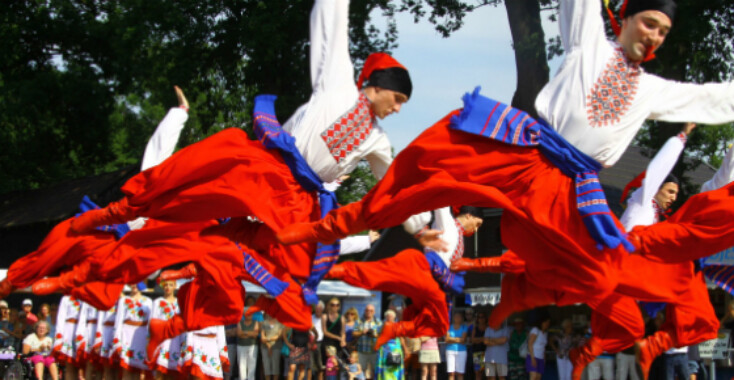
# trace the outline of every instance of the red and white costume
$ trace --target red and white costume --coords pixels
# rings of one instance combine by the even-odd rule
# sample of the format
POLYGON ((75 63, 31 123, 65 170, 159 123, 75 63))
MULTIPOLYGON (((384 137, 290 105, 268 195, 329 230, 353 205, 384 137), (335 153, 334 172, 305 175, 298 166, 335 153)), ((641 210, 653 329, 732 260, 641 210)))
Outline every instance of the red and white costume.
MULTIPOLYGON (((243 309, 243 289, 236 284, 243 280, 258 282, 244 270, 243 251, 257 258, 260 265, 279 279, 288 283, 288 288, 275 301, 262 298, 262 308, 285 324, 302 330, 311 327, 309 307, 305 304, 299 285, 293 278, 304 280, 309 276, 316 249, 314 244, 283 246, 274 238, 274 232, 294 223, 315 220, 320 216, 317 193, 306 190, 298 183, 278 151, 264 148, 261 142, 250 140, 244 131, 231 128, 183 149, 161 164, 134 177, 123 186, 127 204, 125 216, 140 215, 163 221, 164 225, 154 232, 141 230, 122 240, 114 255, 96 262, 91 274, 102 276, 105 281, 135 282, 144 274, 149 274, 163 266, 191 260, 197 264, 198 276, 178 294, 182 317, 188 330, 238 323, 243 309), (234 218, 221 228, 207 225, 213 218, 234 218), (171 252, 184 250, 182 235, 190 240, 186 248, 192 253, 172 257, 171 252), (255 217, 260 223, 249 221, 245 217, 255 217), (212 227, 206 232, 200 232, 204 227, 212 227)), ((312 97, 282 126, 295 137, 297 149, 323 182, 331 182, 354 169, 362 159, 367 160, 378 179, 383 176, 391 161, 391 148, 386 136, 372 114, 369 101, 354 83, 348 44, 348 1, 317 0, 311 14, 311 63, 312 97)))
POLYGON ((70 296, 64 296, 61 300, 58 309, 56 325, 56 333, 52 352, 55 358, 62 362, 73 365, 77 365, 77 348, 76 339, 78 322, 81 316, 82 303, 70 296))
MULTIPOLYGON (((165 340, 159 347, 158 354, 155 361, 154 369, 163 373, 171 373, 171 371, 179 371, 182 359, 181 354, 181 346, 185 336, 179 336, 165 340)), ((180 314, 177 300, 170 302, 162 297, 160 297, 153 301, 153 310, 151 318, 156 319, 168 320, 175 315, 180 314)))
POLYGON ((76 331, 76 337, 77 363, 81 366, 85 366, 89 361, 94 362, 94 357, 92 353, 98 325, 98 310, 87 303, 82 303, 80 314, 76 331))
POLYGON ((114 331, 113 345, 114 355, 119 359, 119 363, 121 367, 127 370, 147 370, 149 366, 145 365, 147 339, 148 335, 147 326, 152 310, 152 300, 144 295, 140 299, 136 300, 129 296, 125 296, 120 298, 118 303, 114 331))
MULTIPOLYGON (((449 206, 433 211, 434 219, 431 229, 443 231, 441 238, 447 245, 446 251, 425 253, 412 249, 404 250, 389 258, 371 262, 345 262, 337 265, 331 273, 333 277, 349 284, 371 290, 389 291, 412 298, 416 314, 408 321, 399 322, 402 328, 397 331, 402 335, 417 336, 445 336, 449 327, 449 309, 446 299, 446 290, 436 278, 437 274, 433 271, 443 269, 443 274, 450 276, 448 269, 452 261, 462 257, 464 252, 463 237, 463 228, 453 216, 449 206), (434 269, 436 263, 427 258, 427 254, 438 256, 443 263, 434 269)), ((418 215, 403 226, 412 234, 418 233, 431 219, 431 213, 426 212, 418 215)))
MULTIPOLYGON (((70 232, 71 218, 56 225, 43 241, 37 250, 15 261, 8 269, 7 280, 16 288, 28 287, 44 277, 56 275, 61 271, 68 271, 73 267, 88 260, 93 255, 107 255, 116 241, 114 235, 108 232, 96 231, 84 234, 75 234, 70 232)), ((171 109, 157 127, 146 147, 141 169, 144 170, 159 163, 172 154, 188 115, 184 109, 178 107, 171 109)), ((71 294, 101 309, 108 309, 114 305, 122 289, 122 285, 107 285, 99 283, 85 283, 73 289, 71 294)), ((145 223, 141 220, 135 220, 128 223, 131 229, 138 229, 145 223)))
POLYGON ((223 372, 227 372, 230 364, 228 357, 224 326, 211 326, 204 329, 185 333, 183 339, 182 360, 181 373, 188 377, 194 376, 202 379, 211 380, 223 378, 223 372))
MULTIPOLYGON (((498 325, 513 312, 553 303, 560 306, 586 302, 604 321, 599 324, 614 327, 627 336, 642 336, 639 311, 606 302, 620 284, 622 257, 629 255, 621 248, 600 250, 588 232, 578 211, 574 180, 561 172, 536 148, 520 147, 458 131, 450 127, 451 117, 460 113, 455 110, 419 136, 398 155, 385 177, 359 202, 332 211, 322 222, 305 226, 295 225, 279 234, 284 241, 327 240, 354 233, 352 229, 381 228, 397 225, 412 214, 453 204, 458 198, 462 204, 504 209, 501 224, 502 241, 519 262, 509 261, 507 266, 519 272, 504 276, 503 286, 512 296, 503 295, 501 303, 493 310, 493 325, 498 325)), ((644 72, 637 63, 628 61, 618 44, 606 40, 599 2, 562 0, 560 4, 560 26, 566 57, 556 77, 545 86, 536 100, 537 112, 565 139, 588 156, 605 166, 615 163, 646 119, 699 122, 716 124, 734 120, 734 86, 730 83, 697 85, 669 81, 644 72)), ((671 252, 686 247, 686 256, 710 254, 734 245, 734 201, 726 188, 695 196, 667 222, 635 229, 629 236, 642 255, 663 257, 668 261, 676 259, 671 252)), ((604 348, 611 353, 626 347, 615 347, 621 342, 611 341, 604 348)))
POLYGON ((110 366, 115 363, 114 350, 114 346, 115 324, 118 305, 115 305, 107 311, 99 311, 97 319, 97 329, 93 347, 95 350, 99 349, 98 360, 101 365, 110 366))

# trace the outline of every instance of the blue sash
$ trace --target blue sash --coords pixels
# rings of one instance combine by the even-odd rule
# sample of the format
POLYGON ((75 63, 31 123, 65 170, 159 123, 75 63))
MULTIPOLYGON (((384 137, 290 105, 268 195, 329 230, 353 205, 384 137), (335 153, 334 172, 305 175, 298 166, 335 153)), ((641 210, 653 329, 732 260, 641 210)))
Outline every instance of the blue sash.
POLYGON ((465 286, 465 272, 452 272, 436 252, 430 251, 425 252, 425 257, 431 268, 431 272, 435 281, 436 281, 444 292, 448 311, 448 319, 450 322, 453 312, 453 301, 454 295, 462 294, 465 286))
MULTIPOLYGON (((95 229, 106 232, 110 232, 114 234, 117 240, 121 239, 122 237, 130 231, 129 226, 125 223, 120 224, 110 225, 105 225, 97 227, 95 229)), ((97 209, 101 208, 93 202, 86 194, 82 200, 79 206, 80 214, 90 210, 97 209)))
MULTIPOLYGON (((311 168, 297 149, 295 143, 295 138, 283 130, 275 115, 274 104, 276 95, 260 95, 255 98, 254 117, 254 131, 258 139, 267 149, 278 149, 286 164, 297 181, 305 190, 318 192, 322 219, 330 211, 338 207, 337 200, 335 194, 325 189, 322 180, 311 168)), ((328 245, 319 243, 308 279, 302 286, 305 299, 307 303, 312 305, 318 303, 316 292, 319 283, 337 261, 340 250, 340 241, 328 245)))
POLYGON ((485 97, 479 94, 480 86, 474 92, 463 97, 464 107, 461 113, 451 119, 451 128, 493 139, 508 144, 524 147, 538 147, 545 157, 566 175, 574 180, 576 185, 577 208, 590 235, 599 245, 599 250, 604 246, 614 249, 622 244, 627 251, 634 252, 634 247, 626 238, 626 233, 618 228, 608 205, 597 174, 602 168, 600 164, 580 151, 570 144, 542 119, 535 119, 525 112, 485 97))

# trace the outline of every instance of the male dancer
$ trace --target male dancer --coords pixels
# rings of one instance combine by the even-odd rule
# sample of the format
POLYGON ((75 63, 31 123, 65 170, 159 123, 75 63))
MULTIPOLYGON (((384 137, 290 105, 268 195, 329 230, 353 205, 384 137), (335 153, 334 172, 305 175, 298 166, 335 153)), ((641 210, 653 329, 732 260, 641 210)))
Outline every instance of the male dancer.
MULTIPOLYGON (((395 337, 410 334, 421 336, 445 336, 450 324, 450 308, 447 302, 453 295, 462 293, 464 283, 463 274, 450 272, 449 267, 452 262, 461 258, 464 252, 464 237, 473 235, 483 223, 478 209, 470 206, 464 206, 459 209, 455 219, 450 208, 447 207, 433 211, 434 219, 431 229, 442 232, 441 238, 446 244, 445 248, 436 250, 428 248, 423 252, 413 249, 404 250, 392 257, 372 262, 347 262, 335 265, 328 274, 329 278, 340 280, 352 285, 371 290, 389 291, 411 297, 417 313, 413 318, 395 323, 386 323, 376 344, 377 348, 395 337)), ((429 228, 425 226, 430 220, 430 214, 424 213, 423 230, 418 226, 409 232, 424 232, 429 228)))
MULTIPOLYGON (((121 235, 117 229, 112 231, 108 228, 91 231, 82 235, 75 234, 70 231, 70 225, 73 218, 69 218, 55 227, 44 240, 37 250, 15 261, 8 269, 7 277, 0 282, 0 297, 4 297, 14 289, 33 286, 34 293, 42 295, 53 293, 56 289, 53 280, 42 280, 46 276, 58 274, 61 269, 69 270, 76 265, 89 259, 89 257, 97 252, 111 249, 116 239, 114 232, 121 235)), ((175 85, 175 90, 179 103, 178 107, 170 109, 166 116, 159 124, 147 144, 140 169, 145 170, 160 163, 173 153, 181 131, 188 117, 188 102, 182 90, 175 85)), ((123 288, 99 292, 100 287, 87 285, 73 289, 76 296, 87 295, 86 300, 99 309, 105 303, 102 299, 109 295, 114 303, 123 288)), ((144 221, 136 220, 130 222, 129 228, 140 228, 144 221)), ((128 226, 121 227, 125 232, 128 226)))
POLYGON ((85 213, 74 221, 73 229, 86 231, 96 226, 128 220, 139 215, 170 223, 122 241, 113 258, 96 263, 91 273, 112 281, 130 281, 110 278, 113 272, 133 277, 162 267, 167 248, 182 248, 180 234, 194 233, 200 255, 195 258, 198 273, 187 292, 182 289, 179 297, 182 318, 172 318, 161 335, 151 329, 152 340, 178 335, 185 328, 202 328, 209 324, 231 324, 240 320, 242 309, 231 313, 241 297, 237 286, 227 289, 224 282, 239 281, 244 269, 250 279, 271 290, 276 299, 261 297, 258 307, 295 328, 311 321, 309 316, 299 312, 306 308, 303 298, 315 299, 315 287, 338 257, 338 247, 320 247, 317 253, 314 245, 281 246, 274 237, 274 231, 292 223, 313 220, 322 215, 320 209, 335 204, 335 198, 322 187, 349 172, 365 158, 378 178, 383 176, 392 159, 390 144, 376 121, 398 111, 411 94, 412 86, 407 70, 387 54, 377 53, 368 57, 356 86, 348 46, 348 1, 316 0, 311 16, 311 73, 313 93, 308 103, 298 109, 282 130, 274 119, 273 97, 260 97, 256 103, 255 131, 261 141, 251 141, 242 130, 228 129, 182 150, 162 164, 131 179, 123 188, 127 198, 102 210, 85 213), (226 224, 203 230, 186 231, 185 223, 204 222, 232 216, 226 224), (140 258, 134 247, 148 248, 145 254, 162 260, 140 258), (235 257, 231 248, 237 249, 240 269, 229 264, 235 257), (216 236, 231 238, 228 247, 222 247, 216 236), (135 268, 130 271, 118 271, 125 264, 135 268), (157 240, 160 245, 154 246, 146 243, 157 240), (216 265, 221 259, 228 265, 216 265), (203 302, 213 307, 204 309, 203 302), (192 299, 187 303, 181 296, 192 299), (302 292, 300 282, 305 282, 302 292))
MULTIPOLYGON (((453 112, 423 133, 399 154, 386 176, 360 201, 331 212, 323 221, 290 226, 277 235, 282 242, 318 241, 326 242, 365 228, 380 228, 393 225, 415 212, 442 207, 460 199, 463 204, 503 208, 502 241, 525 263, 524 273, 505 277, 505 283, 522 294, 522 299, 503 299, 493 312, 494 322, 501 321, 515 311, 553 303, 563 305, 585 302, 605 318, 604 324, 615 326, 625 335, 642 336, 638 310, 605 302, 619 284, 621 257, 636 248, 644 255, 652 255, 658 247, 674 247, 673 240, 684 241, 686 249, 712 253, 734 244, 733 199, 726 188, 692 197, 674 222, 686 224, 675 231, 679 236, 664 235, 656 239, 659 224, 635 229, 628 237, 608 208, 595 173, 603 167, 615 164, 645 119, 715 123, 734 121, 734 87, 731 83, 697 85, 668 81, 644 72, 639 64, 661 45, 672 23, 675 4, 670 0, 635 0, 628 3, 621 33, 615 43, 606 40, 599 1, 560 1, 561 36, 567 55, 558 75, 540 92, 535 105, 543 120, 534 120, 524 113, 475 94, 465 97, 465 109, 453 112), (718 233, 718 239, 702 239, 703 232, 718 233)), ((625 347, 603 347, 612 353, 625 347)))

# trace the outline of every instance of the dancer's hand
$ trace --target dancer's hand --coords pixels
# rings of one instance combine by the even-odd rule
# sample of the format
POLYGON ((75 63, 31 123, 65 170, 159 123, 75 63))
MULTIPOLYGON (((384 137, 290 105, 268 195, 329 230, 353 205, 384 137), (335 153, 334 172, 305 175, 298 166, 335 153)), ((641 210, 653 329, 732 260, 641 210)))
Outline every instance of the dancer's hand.
POLYGON ((370 243, 373 243, 380 238, 380 234, 378 231, 374 230, 369 230, 368 237, 369 235, 370 243))
POLYGON ((693 130, 694 129, 697 127, 696 123, 689 122, 685 124, 682 130, 682 132, 689 136, 693 130))
POLYGON ((177 99, 178 97, 179 106, 187 110, 187 112, 189 108, 189 104, 183 92, 180 87, 174 85, 174 89, 176 93, 177 99))
POLYGON ((439 237, 443 234, 441 230, 434 230, 432 229, 427 231, 417 238, 418 242, 423 246, 437 252, 444 252, 448 250, 448 244, 443 240, 439 237))

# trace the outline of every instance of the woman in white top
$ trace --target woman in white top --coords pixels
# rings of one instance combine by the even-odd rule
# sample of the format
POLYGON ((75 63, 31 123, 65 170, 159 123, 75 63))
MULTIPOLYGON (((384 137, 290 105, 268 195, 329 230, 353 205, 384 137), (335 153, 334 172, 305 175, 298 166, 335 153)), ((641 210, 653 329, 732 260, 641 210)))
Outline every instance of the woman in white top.
POLYGON ((51 338, 48 334, 51 326, 45 321, 39 321, 35 327, 35 332, 26 337, 23 341, 22 353, 25 355, 33 354, 30 359, 33 364, 35 374, 38 379, 43 379, 44 369, 48 367, 52 380, 58 380, 58 368, 52 355, 50 354, 53 343, 51 338))
POLYGON ((103 366, 103 379, 115 379, 119 378, 118 373, 118 367, 115 362, 113 341, 115 333, 115 324, 117 312, 123 302, 124 295, 121 292, 118 304, 108 310, 99 312, 97 319, 97 332, 93 347, 93 351, 97 357, 97 361, 103 366))
POLYGON ((147 328, 152 308, 152 300, 141 293, 142 284, 132 284, 130 288, 130 295, 122 298, 119 303, 115 323, 115 330, 113 342, 116 355, 119 359, 119 363, 122 370, 122 380, 128 380, 138 379, 143 371, 148 369, 146 362, 147 328))
POLYGON ((529 374, 529 380, 540 380, 544 370, 545 364, 544 358, 545 350, 548 341, 547 336, 547 331, 550 325, 550 317, 545 315, 540 317, 536 326, 530 332, 527 342, 528 354, 526 358, 526 369, 529 374))
POLYGON ((85 379, 92 379, 98 377, 97 365, 95 365, 92 350, 97 330, 98 315, 99 313, 97 309, 83 301, 77 328, 76 337, 77 362, 80 369, 84 369, 85 379))
MULTIPOLYGON (((158 347, 155 363, 153 365, 155 370, 159 372, 161 379, 172 379, 179 376, 179 369, 181 358, 181 352, 182 336, 177 336, 172 339, 168 339, 162 342, 158 347)), ((163 291, 163 296, 156 299, 153 303, 153 309, 151 318, 156 319, 168 320, 180 312, 176 296, 174 294, 176 287, 175 281, 163 281, 159 284, 163 291)))
POLYGON ((80 301, 70 296, 63 296, 60 302, 57 315, 56 332, 52 353, 57 360, 65 363, 65 378, 76 378, 78 374, 78 369, 76 366, 76 348, 75 339, 78 319, 80 318, 81 308, 82 305, 80 301))
POLYGON ((216 380, 223 379, 223 371, 229 371, 229 362, 225 334, 223 325, 212 326, 199 330, 185 333, 185 347, 182 352, 183 360, 181 371, 183 378, 188 378, 198 380, 216 380))

